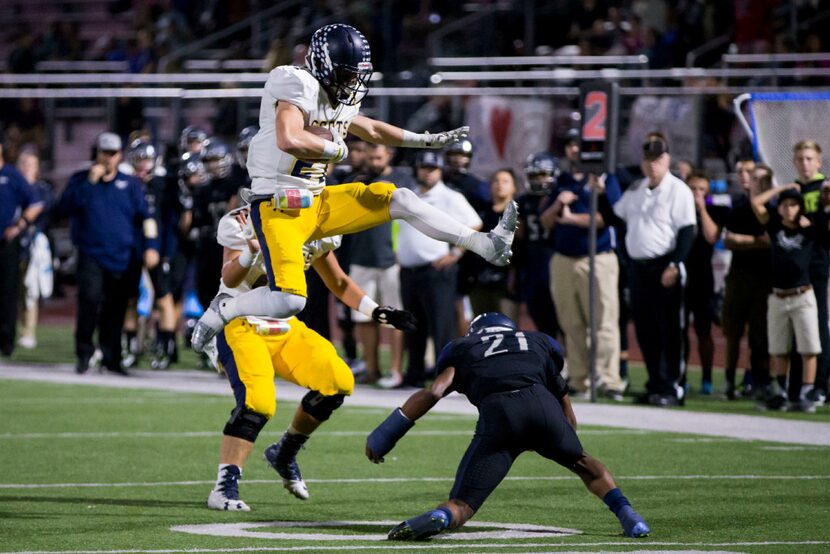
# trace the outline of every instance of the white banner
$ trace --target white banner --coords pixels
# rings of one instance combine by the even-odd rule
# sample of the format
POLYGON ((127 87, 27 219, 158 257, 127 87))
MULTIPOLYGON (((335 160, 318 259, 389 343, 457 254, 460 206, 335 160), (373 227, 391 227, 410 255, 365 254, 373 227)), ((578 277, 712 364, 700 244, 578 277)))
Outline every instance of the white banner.
POLYGON ((474 144, 475 152, 472 162, 471 172, 480 178, 488 180, 495 170, 509 166, 517 172, 520 188, 523 182, 523 169, 525 160, 530 154, 549 149, 553 125, 553 107, 551 102, 542 100, 493 97, 477 97, 470 100, 466 110, 467 122, 470 127, 470 139, 474 144))
POLYGON ((693 165, 697 165, 699 153, 699 139, 701 131, 701 123, 699 99, 694 97, 668 97, 640 96, 634 102, 631 108, 628 127, 624 136, 620 143, 620 162, 624 165, 639 165, 642 159, 642 146, 648 133, 658 131, 666 136, 672 158, 676 161, 682 159, 691 161, 693 165))

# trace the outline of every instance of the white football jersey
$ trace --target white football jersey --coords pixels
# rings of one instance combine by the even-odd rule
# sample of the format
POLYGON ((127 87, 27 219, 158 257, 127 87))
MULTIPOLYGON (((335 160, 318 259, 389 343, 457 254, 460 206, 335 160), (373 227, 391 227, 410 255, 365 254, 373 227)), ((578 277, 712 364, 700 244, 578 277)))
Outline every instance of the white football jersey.
POLYGON ((247 161, 247 168, 252 180, 252 189, 255 195, 272 195, 280 188, 304 188, 318 196, 325 186, 327 163, 302 161, 280 150, 277 145, 275 126, 276 104, 282 100, 298 106, 304 113, 306 126, 313 125, 327 128, 344 138, 354 117, 358 115, 360 105, 348 106, 341 104, 336 107, 331 105, 327 93, 306 68, 293 66, 279 66, 270 72, 263 91, 259 121, 259 131, 251 141, 247 161))
MULTIPOLYGON (((241 226, 234 217, 239 211, 246 208, 239 208, 224 215, 220 220, 217 232, 217 240, 219 244, 232 250, 243 251, 248 247, 241 226)), ((244 280, 235 288, 228 287, 224 281, 220 281, 219 292, 228 294, 234 297, 260 286, 267 285, 267 276, 263 257, 260 252, 256 257, 244 280)))

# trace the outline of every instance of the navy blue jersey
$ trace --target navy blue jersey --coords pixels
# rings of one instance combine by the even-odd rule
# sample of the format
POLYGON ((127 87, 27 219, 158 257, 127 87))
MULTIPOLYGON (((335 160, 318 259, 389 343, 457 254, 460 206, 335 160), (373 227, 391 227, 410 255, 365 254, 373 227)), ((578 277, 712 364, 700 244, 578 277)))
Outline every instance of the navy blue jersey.
POLYGON ((490 332, 463 337, 454 340, 444 347, 435 366, 438 373, 451 366, 456 368, 452 389, 467 396, 473 405, 478 406, 484 398, 491 394, 524 388, 536 384, 544 385, 559 399, 569 391, 561 373, 565 363, 561 348, 555 340, 544 333, 495 328, 490 332))
POLYGON ((543 207, 548 203, 548 195, 541 195, 526 193, 517 198, 519 217, 519 227, 524 230, 514 240, 513 249, 514 253, 513 260, 514 267, 526 268, 534 272, 544 270, 546 273, 549 260, 553 253, 553 232, 543 227, 539 219, 543 207))

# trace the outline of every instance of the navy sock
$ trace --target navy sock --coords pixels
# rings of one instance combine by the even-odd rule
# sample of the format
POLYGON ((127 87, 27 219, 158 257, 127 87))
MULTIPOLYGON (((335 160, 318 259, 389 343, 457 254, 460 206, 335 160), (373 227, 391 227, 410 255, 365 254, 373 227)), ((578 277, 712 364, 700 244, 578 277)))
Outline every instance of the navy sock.
POLYGON ((612 512, 618 517, 621 509, 626 506, 631 506, 630 502, 623 494, 619 488, 614 488, 604 496, 603 500, 612 512))

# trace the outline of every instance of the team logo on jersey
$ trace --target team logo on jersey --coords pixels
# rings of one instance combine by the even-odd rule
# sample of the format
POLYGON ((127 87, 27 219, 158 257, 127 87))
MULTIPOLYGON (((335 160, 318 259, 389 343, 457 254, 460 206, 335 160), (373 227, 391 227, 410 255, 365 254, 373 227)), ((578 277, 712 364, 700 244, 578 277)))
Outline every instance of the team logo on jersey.
POLYGON ((126 189, 129 183, 125 180, 116 180, 115 183, 116 188, 120 190, 126 189))

